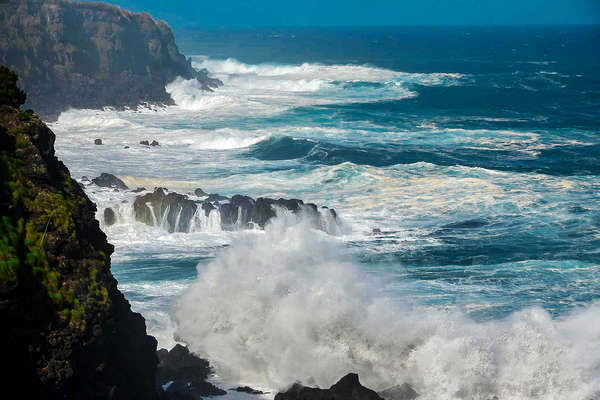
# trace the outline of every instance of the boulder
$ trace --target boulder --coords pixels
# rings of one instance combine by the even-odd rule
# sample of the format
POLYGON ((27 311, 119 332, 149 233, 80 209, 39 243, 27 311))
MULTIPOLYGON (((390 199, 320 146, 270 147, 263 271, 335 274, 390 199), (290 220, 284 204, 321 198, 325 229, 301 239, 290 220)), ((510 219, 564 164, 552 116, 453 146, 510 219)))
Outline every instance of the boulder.
POLYGON ((114 175, 106 173, 102 173, 99 177, 92 179, 92 183, 96 184, 98 186, 118 189, 125 190, 129 189, 125 183, 114 175))
POLYGON ((211 372, 209 362, 190 353, 187 347, 177 344, 169 351, 162 349, 157 352, 159 362, 156 375, 156 382, 157 388, 165 387, 164 394, 166 399, 202 399, 203 396, 217 396, 226 394, 226 391, 222 390, 206 380, 211 372))
POLYGON ((361 385, 359 381, 358 375, 354 373, 350 373, 342 378, 335 384, 328 389, 324 389, 307 387, 297 383, 285 392, 279 393, 275 396, 275 400, 383 400, 376 392, 361 385))
POLYGON ((176 193, 172 193, 166 194, 164 188, 158 188, 154 192, 139 196, 135 200, 134 205, 134 209, 136 220, 140 221, 153 226, 162 226, 170 232, 188 232, 194 215, 197 209, 196 203, 188 199, 187 196, 176 193))
POLYGON ((230 389, 231 390, 239 392, 257 395, 267 394, 269 393, 258 390, 252 388, 248 386, 241 386, 243 387, 239 387, 230 389))
POLYGON ((405 384, 395 386, 382 391, 377 394, 385 400, 412 400, 416 399, 419 395, 408 383, 403 383, 405 384))
POLYGON ((156 147, 154 146, 160 146, 158 141, 154 140, 150 143, 150 146, 156 147))
POLYGON ((194 194, 199 197, 205 197, 209 195, 200 188, 198 188, 194 190, 194 194))
POLYGON ((148 146, 150 145, 148 141, 149 140, 143 140, 138 143, 142 145, 148 146))
POLYGON ((100 138, 94 140, 94 142, 95 145, 102 145, 103 143, 102 144, 102 139, 98 139, 100 138))
POLYGON ((116 215, 114 211, 109 207, 104 210, 103 215, 104 219, 104 223, 106 226, 110 226, 115 224, 116 220, 116 215))

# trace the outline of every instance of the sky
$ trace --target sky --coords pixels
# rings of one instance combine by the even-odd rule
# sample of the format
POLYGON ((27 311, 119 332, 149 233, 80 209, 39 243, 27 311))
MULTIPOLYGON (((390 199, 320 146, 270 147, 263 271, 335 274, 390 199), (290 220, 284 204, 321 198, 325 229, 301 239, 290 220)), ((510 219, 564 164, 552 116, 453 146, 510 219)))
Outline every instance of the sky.
POLYGON ((335 26, 379 26, 434 25, 551 24, 600 24, 600 0, 331 0, 122 0, 104 0, 133 11, 146 11, 156 18, 164 20, 176 28, 231 27, 335 26))

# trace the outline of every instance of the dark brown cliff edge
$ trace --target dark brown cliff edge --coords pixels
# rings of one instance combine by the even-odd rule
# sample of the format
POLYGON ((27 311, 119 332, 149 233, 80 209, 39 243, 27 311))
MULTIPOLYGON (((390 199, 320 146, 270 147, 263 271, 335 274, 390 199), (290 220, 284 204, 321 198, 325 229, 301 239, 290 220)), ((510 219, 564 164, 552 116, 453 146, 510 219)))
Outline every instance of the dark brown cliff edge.
POLYGON ((68 108, 134 107, 142 103, 172 104, 173 100, 165 90, 165 85, 180 76, 186 79, 197 78, 206 90, 219 86, 220 81, 208 77, 207 71, 196 71, 188 60, 178 50, 171 30, 165 22, 153 20, 147 13, 133 13, 105 3, 79 2, 64 0, 0 0, 0 63, 9 66, 19 74, 22 88, 29 94, 25 108, 33 108, 44 119, 51 120, 68 108))
POLYGON ((38 117, 17 107, 24 99, 21 92, 12 87, 17 76, 0 66, 0 195, 0 310, 2 354, 2 378, 5 391, 17 393, 19 398, 30 399, 155 399, 156 340, 146 334, 144 318, 132 312, 110 271, 110 256, 113 251, 94 216, 96 208, 54 154, 55 135, 38 117))

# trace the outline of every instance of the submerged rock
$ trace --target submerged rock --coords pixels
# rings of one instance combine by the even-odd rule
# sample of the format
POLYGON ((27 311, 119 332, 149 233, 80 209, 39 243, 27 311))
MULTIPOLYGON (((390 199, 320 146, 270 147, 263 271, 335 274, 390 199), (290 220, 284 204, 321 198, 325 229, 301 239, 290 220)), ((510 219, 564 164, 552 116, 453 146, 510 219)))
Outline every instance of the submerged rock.
POLYGON ((354 373, 350 373, 342 378, 335 384, 328 389, 324 389, 307 387, 297 383, 285 392, 279 393, 275 396, 275 400, 382 400, 382 398, 374 391, 361 385, 359 381, 358 375, 354 373))
POLYGON ((384 390, 377 394, 385 400, 413 400, 420 396, 408 383, 404 383, 404 384, 392 387, 384 390))
POLYGON ((94 142, 95 145, 101 145, 103 144, 102 139, 95 139, 94 142))
POLYGON ((97 186, 125 190, 129 189, 127 185, 120 179, 114 175, 107 173, 103 173, 98 177, 92 179, 92 183, 96 184, 97 186))
POLYGON ((204 396, 217 396, 226 394, 226 392, 206 380, 211 372, 209 362, 194 355, 184 346, 177 344, 169 351, 162 349, 157 352, 159 362, 156 375, 156 382, 157 388, 163 388, 167 399, 200 399, 204 396))

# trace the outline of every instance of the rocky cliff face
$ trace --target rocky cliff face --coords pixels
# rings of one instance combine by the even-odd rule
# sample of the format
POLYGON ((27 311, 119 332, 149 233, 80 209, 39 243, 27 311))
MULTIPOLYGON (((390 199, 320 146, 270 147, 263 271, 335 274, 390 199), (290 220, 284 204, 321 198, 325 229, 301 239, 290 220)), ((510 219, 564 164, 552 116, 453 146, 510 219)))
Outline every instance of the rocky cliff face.
MULTIPOLYGON (((3 348, 1 373, 6 390, 14 387, 20 398, 73 399, 154 399, 156 395, 154 380, 157 362, 155 339, 146 335, 145 322, 140 315, 132 312, 128 303, 120 292, 110 270, 110 256, 113 250, 94 217, 95 207, 54 154, 54 134, 34 115, 8 104, 0 104, 0 320, 2 324, 0 338, 3 348)), ((13 89, 10 95, 0 97, 16 99, 13 89)), ((3 68, 1 76, 10 76, 3 68)))
POLYGON ((207 71, 195 71, 188 60, 178 52, 171 29, 163 22, 154 20, 146 13, 135 14, 103 3, 77 2, 66 0, 0 0, 0 62, 16 70, 21 78, 22 88, 29 94, 26 106, 35 109, 44 119, 51 119, 69 107, 82 108, 100 108, 104 106, 134 107, 143 102, 171 104, 172 100, 165 90, 165 85, 178 76, 188 79, 197 78, 207 90, 220 84, 218 80, 209 78, 207 71))

